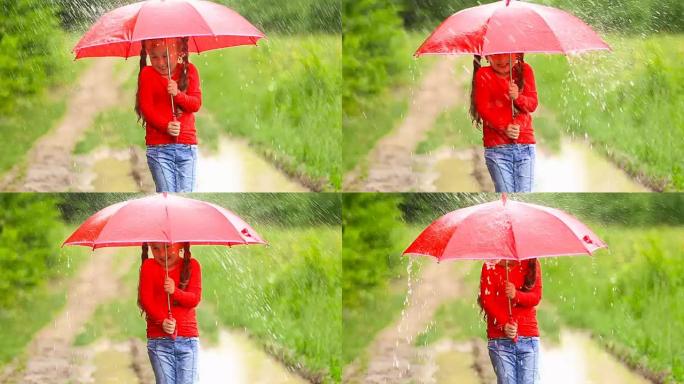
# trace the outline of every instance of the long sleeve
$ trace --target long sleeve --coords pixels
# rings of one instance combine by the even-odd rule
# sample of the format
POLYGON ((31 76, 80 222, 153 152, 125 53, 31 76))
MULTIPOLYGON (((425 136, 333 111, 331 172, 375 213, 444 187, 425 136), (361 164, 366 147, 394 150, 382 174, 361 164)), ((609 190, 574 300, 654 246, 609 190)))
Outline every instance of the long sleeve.
POLYGON ((514 105, 522 111, 524 112, 531 113, 535 111, 538 105, 538 99, 534 75, 532 68, 528 64, 524 64, 523 69, 524 87, 522 91, 514 101, 514 105))
POLYGON ((490 80, 481 69, 476 73, 475 82, 475 103, 477 112, 490 127, 499 130, 504 131, 513 118, 508 114, 503 114, 490 106, 491 95, 491 91, 489 82, 490 80))
POLYGON ((497 301, 497 297, 496 293, 499 288, 491 281, 495 278, 490 273, 485 263, 482 268, 480 286, 480 297, 483 308, 487 316, 494 319, 494 324, 500 329, 508 322, 509 316, 506 308, 502 307, 497 301))
MULTIPOLYGON (((141 269, 140 276, 139 289, 140 303, 148 319, 155 323, 161 324, 166 317, 167 317, 168 311, 164 311, 162 307, 155 302, 154 297, 154 290, 155 280, 158 280, 158 276, 154 273, 153 266, 153 260, 149 261, 143 262, 141 269)), ((155 281, 158 285, 162 283, 161 281, 155 281)))
POLYGON ((155 108, 154 97, 154 82, 158 80, 156 75, 151 67, 144 67, 140 74, 139 89, 139 101, 141 112, 148 125, 165 134, 168 123, 172 120, 171 112, 166 113, 155 108))
POLYGON ((183 109, 184 112, 192 113, 196 112, 200 109, 202 102, 202 98, 198 71, 194 65, 190 64, 188 67, 188 86, 185 92, 180 91, 174 98, 174 102, 183 109))
POLYGON ((535 282, 534 286, 531 291, 525 292, 518 290, 516 292, 515 298, 512 300, 515 305, 522 307, 534 307, 538 305, 541 300, 542 296, 541 266, 538 260, 535 260, 536 266, 536 273, 535 282))
POLYGON ((172 298, 177 305, 189 308, 193 308, 197 306, 201 300, 201 268, 199 263, 195 259, 191 259, 191 274, 188 285, 184 291, 177 287, 176 287, 172 296, 172 298))

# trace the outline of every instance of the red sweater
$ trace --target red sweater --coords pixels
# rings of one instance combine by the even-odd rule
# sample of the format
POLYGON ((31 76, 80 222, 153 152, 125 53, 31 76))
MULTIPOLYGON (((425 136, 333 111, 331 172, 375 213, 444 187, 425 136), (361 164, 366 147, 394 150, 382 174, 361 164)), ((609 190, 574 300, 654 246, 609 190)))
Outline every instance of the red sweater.
MULTIPOLYGON (((491 339, 496 338, 506 338, 503 327, 509 321, 508 306, 508 300, 505 294, 506 271, 504 267, 497 265, 490 267, 485 263, 482 268, 480 286, 480 298, 487 320, 487 337, 491 339)), ((509 270, 509 281, 515 285, 516 289, 515 298, 511 300, 512 310, 512 320, 518 324, 518 336, 539 336, 536 315, 536 307, 540 302, 542 295, 541 267, 538 260, 534 260, 537 264, 537 271, 535 284, 531 291, 527 292, 520 291, 525 279, 528 269, 528 261, 524 261, 509 270)))
MULTIPOLYGON (((144 261, 141 268, 139 289, 141 305, 146 315, 147 323, 147 338, 170 337, 163 331, 162 323, 168 316, 167 298, 163 286, 165 278, 164 267, 151 258, 144 261)), ((169 276, 177 284, 174 293, 171 297, 171 303, 172 317, 176 319, 177 335, 185 337, 199 337, 195 308, 201 300, 201 267, 197 260, 193 258, 190 262, 191 272, 189 283, 185 290, 181 290, 178 286, 180 279, 181 266, 182 260, 169 270, 169 276)))
MULTIPOLYGON (((180 134, 177 140, 167 133, 168 124, 172 119, 172 113, 170 97, 167 91, 168 82, 167 77, 160 74, 151 66, 146 66, 141 70, 139 85, 139 103, 142 114, 146 122, 146 145, 177 144, 197 144, 194 112, 199 111, 201 104, 201 95, 199 75, 195 66, 190 63, 187 70, 188 86, 185 92, 180 91, 174 98, 174 104, 182 109, 182 113, 178 119, 181 123, 180 134)), ((177 65, 176 69, 172 75, 172 79, 178 82, 182 71, 182 65, 177 65)))
POLYGON ((483 118, 483 143, 485 147, 490 147, 507 144, 534 144, 535 140, 531 117, 530 113, 534 112, 538 104, 537 94, 533 70, 528 64, 524 62, 523 69, 524 88, 514 102, 519 111, 514 120, 512 118, 510 97, 508 93, 509 83, 508 77, 499 77, 490 66, 482 67, 477 71, 475 79, 475 104, 478 114, 483 118), (506 136, 505 129, 511 123, 520 124, 520 133, 517 140, 512 140, 506 136))

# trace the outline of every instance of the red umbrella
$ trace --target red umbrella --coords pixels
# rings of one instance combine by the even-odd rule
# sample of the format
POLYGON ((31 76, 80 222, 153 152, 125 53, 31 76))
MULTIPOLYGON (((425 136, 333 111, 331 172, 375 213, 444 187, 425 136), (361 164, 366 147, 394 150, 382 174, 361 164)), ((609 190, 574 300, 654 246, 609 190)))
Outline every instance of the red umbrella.
POLYGON ((189 37, 188 51, 200 53, 209 50, 242 45, 256 45, 258 40, 266 36, 238 13, 222 5, 202 0, 149 0, 120 7, 105 14, 86 32, 73 49, 76 58, 113 56, 126 58, 140 54, 141 41, 151 39, 183 37, 189 37))
POLYGON ((610 50, 609 46, 587 25, 575 16, 555 8, 527 2, 504 0, 462 10, 452 15, 439 25, 415 52, 415 56, 430 54, 474 54, 483 56, 501 53, 576 53, 591 50, 610 50))
POLYGON ((266 244, 254 230, 238 216, 226 209, 211 203, 163 193, 143 198, 126 201, 109 206, 92 215, 67 238, 62 245, 79 245, 93 248, 131 246, 152 242, 176 243, 185 242, 195 245, 232 245, 266 244))
MULTIPOLYGON (((519 260, 546 257, 584 255, 590 255, 596 250, 608 246, 585 225, 573 216, 558 209, 532 204, 507 200, 507 195, 503 194, 501 200, 477 205, 453 211, 439 218, 427 227, 404 251, 403 255, 421 255, 434 257, 439 261, 452 259, 519 260)), ((511 311, 509 298, 509 316, 511 311)))
POLYGON ((600 248, 606 247, 605 243, 585 225, 571 215, 557 209, 528 203, 510 201, 503 193, 502 200, 476 205, 451 212, 439 218, 427 227, 403 253, 407 255, 423 255, 435 257, 439 261, 451 259, 517 260, 568 255, 589 255, 600 248))

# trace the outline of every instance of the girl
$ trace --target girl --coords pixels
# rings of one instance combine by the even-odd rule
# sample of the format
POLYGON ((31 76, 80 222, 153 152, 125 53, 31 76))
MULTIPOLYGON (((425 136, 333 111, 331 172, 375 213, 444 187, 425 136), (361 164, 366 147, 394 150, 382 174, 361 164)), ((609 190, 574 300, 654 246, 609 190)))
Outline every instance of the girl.
POLYGON ((198 111, 201 105, 200 79, 197 70, 188 60, 188 38, 146 40, 142 42, 135 111, 146 130, 147 161, 158 192, 192 192, 195 187, 195 182, 197 155, 197 142, 194 113, 198 111), (148 54, 152 65, 147 65, 148 54), (171 79, 167 78, 170 69, 171 79), (171 98, 173 97, 173 112, 171 98))
POLYGON ((511 63, 508 54, 494 54, 486 57, 491 66, 480 67, 480 56, 475 56, 471 94, 470 114, 474 123, 483 130, 483 141, 485 148, 485 159, 487 167, 497 192, 532 192, 535 157, 535 140, 531 116, 538 104, 534 75, 531 67, 525 63, 523 54, 514 54, 513 82, 509 81, 511 63), (514 118, 512 112, 511 99, 514 106, 514 118))
POLYGON ((147 325, 148 353, 157 384, 190 384, 198 382, 198 366, 199 336, 195 310, 201 299, 201 272, 200 265, 191 255, 188 243, 167 244, 163 243, 149 243, 153 255, 153 259, 148 259, 148 245, 143 243, 138 295, 138 304, 146 316, 147 325), (171 310, 168 309, 167 294, 169 295, 171 310))
POLYGON ((535 384, 539 382, 538 366, 539 352, 539 333, 536 316, 536 307, 540 302, 542 294, 541 268, 537 259, 533 259, 520 262, 512 261, 486 262, 482 269, 478 301, 486 317, 489 356, 497 378, 497 384, 535 384), (506 269, 508 269, 508 282, 506 278, 506 269), (509 299, 511 310, 509 315, 509 299))

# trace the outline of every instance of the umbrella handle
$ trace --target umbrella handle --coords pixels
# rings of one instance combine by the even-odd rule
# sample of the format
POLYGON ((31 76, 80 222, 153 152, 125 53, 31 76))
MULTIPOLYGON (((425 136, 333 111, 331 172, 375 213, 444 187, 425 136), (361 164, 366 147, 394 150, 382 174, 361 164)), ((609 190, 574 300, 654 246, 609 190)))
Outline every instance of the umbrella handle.
MULTIPOLYGON (((172 80, 171 76, 170 65, 170 61, 169 54, 168 45, 166 45, 166 51, 167 69, 168 81, 172 80)), ((177 121, 174 102, 173 95, 169 95, 170 97, 172 113, 172 119, 174 122, 177 121)), ((173 136, 174 142, 178 142, 178 136, 173 136)))
MULTIPOLYGON (((512 53, 509 53, 509 86, 513 83, 512 74, 513 62, 512 57, 512 53)), ((515 112, 514 101, 512 97, 511 96, 511 101, 512 119, 515 118, 515 112)), ((517 143, 517 139, 516 139, 512 142, 517 143)), ((507 2, 506 6, 507 4, 508 6, 508 0, 507 2)), ((167 56, 167 61, 168 59, 168 54, 167 56)))

